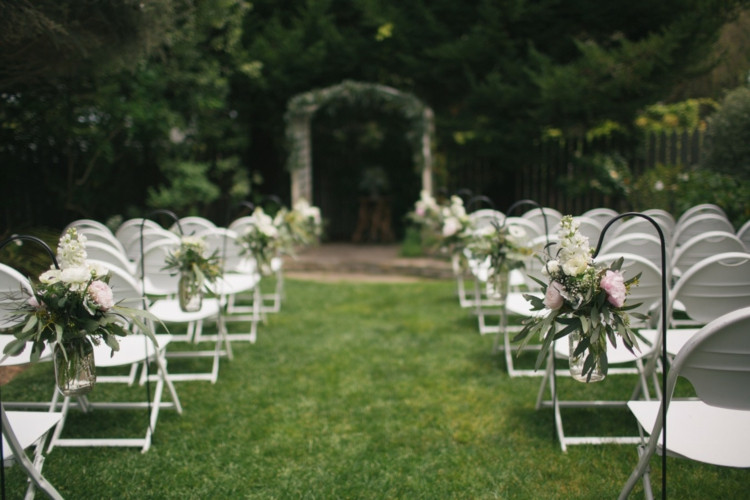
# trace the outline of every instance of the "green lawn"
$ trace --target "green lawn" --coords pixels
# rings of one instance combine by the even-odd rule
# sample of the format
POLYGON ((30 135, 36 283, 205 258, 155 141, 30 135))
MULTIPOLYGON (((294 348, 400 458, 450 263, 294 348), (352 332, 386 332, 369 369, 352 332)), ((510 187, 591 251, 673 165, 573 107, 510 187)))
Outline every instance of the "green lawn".
MULTIPOLYGON (((475 319, 458 306, 452 281, 427 281, 415 283, 326 283, 286 280, 286 300, 279 315, 271 315, 261 327, 257 344, 234 342, 234 361, 223 360, 218 383, 181 382, 176 385, 185 409, 182 417, 167 409, 161 413, 152 449, 143 455, 136 449, 100 448, 55 448, 47 457, 44 473, 66 498, 189 498, 328 499, 339 498, 432 499, 539 498, 590 499, 615 498, 636 462, 636 447, 619 445, 573 447, 562 454, 553 434, 551 410, 534 410, 539 378, 508 378, 501 356, 491 354, 492 338, 478 335, 475 319)), ((741 498, 750 490, 749 472, 668 460, 669 498, 741 498)), ((626 411, 567 411, 570 433, 595 431, 633 434, 637 427, 626 411)), ((74 411, 66 435, 85 429, 102 433, 109 429, 138 429, 146 416, 137 412, 99 412, 85 417, 74 411)), ((34 366, 3 388, 3 399, 49 398, 52 380, 50 363, 34 366)), ((584 396, 596 391, 626 398, 635 380, 616 381, 613 377, 593 387, 562 380, 560 389, 584 396)), ((24 478, 16 467, 6 470, 5 487, 8 498, 21 498, 24 478)), ((652 461, 655 493, 660 496, 661 460, 652 461)), ((178 372, 181 364, 173 359, 169 370, 178 372)), ((91 397, 106 393, 100 384, 91 397)), ((640 485, 632 498, 642 497, 640 485)))

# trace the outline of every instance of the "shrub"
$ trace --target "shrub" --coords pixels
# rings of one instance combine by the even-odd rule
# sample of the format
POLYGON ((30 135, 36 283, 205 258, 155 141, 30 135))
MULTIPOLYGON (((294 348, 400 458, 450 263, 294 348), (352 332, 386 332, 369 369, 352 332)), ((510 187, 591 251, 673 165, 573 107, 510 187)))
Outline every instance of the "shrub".
POLYGON ((704 168, 750 180, 750 88, 740 87, 728 93, 725 97, 720 108, 709 120, 709 127, 706 139, 706 151, 702 164, 704 168))

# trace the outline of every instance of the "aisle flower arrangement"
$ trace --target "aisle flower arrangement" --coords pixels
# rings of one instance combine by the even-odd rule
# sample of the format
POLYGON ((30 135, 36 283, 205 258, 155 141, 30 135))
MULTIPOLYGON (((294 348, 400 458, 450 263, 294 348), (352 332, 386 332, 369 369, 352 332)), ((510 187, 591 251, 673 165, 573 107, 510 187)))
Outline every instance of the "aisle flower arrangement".
POLYGON ((273 220, 276 227, 282 234, 282 252, 287 253, 292 253, 295 246, 308 246, 317 244, 322 236, 323 230, 322 218, 318 207, 310 205, 307 200, 301 199, 295 203, 291 210, 284 207, 279 210, 273 220))
POLYGON ((440 246, 442 250, 454 254, 461 254, 468 241, 472 236, 472 232, 471 221, 465 209, 462 199, 455 195, 451 197, 448 205, 441 208, 440 238, 440 246))
POLYGON ((15 356, 23 352, 27 343, 31 344, 30 358, 33 363, 39 360, 47 345, 52 346, 55 354, 58 385, 64 394, 84 393, 91 389, 95 380, 92 343, 98 345, 102 341, 114 351, 119 350, 118 336, 127 336, 130 332, 126 327, 128 323, 133 323, 156 343, 153 333, 142 319, 156 319, 146 311, 128 307, 116 302, 113 292, 109 285, 109 275, 107 269, 89 262, 85 247, 86 237, 78 234, 75 228, 70 228, 60 239, 57 249, 58 269, 54 266, 40 275, 37 282, 32 282, 32 294, 22 291, 20 296, 11 298, 17 304, 11 322, 17 325, 10 329, 16 338, 5 347, 4 354, 15 356), (89 381, 75 381, 81 375, 81 371, 88 372, 89 381))
POLYGON ((291 246, 291 236, 284 231, 280 230, 277 224, 271 216, 265 213, 261 207, 257 207, 252 214, 255 223, 251 225, 249 230, 241 236, 241 240, 245 247, 245 252, 251 254, 258 264, 260 271, 264 274, 269 274, 271 271, 271 260, 283 253, 288 251, 291 246))
POLYGON ((513 341, 521 341, 520 349, 533 337, 539 337, 542 341, 542 348, 536 363, 537 370, 545 358, 553 341, 571 335, 571 372, 575 371, 573 364, 581 361, 579 378, 588 382, 602 379, 607 374, 607 340, 616 347, 618 338, 631 352, 638 347, 637 339, 630 326, 630 315, 645 319, 642 315, 628 312, 640 304, 626 305, 627 297, 632 286, 637 286, 639 275, 625 281, 620 270, 623 260, 619 259, 607 266, 594 263, 588 239, 578 232, 578 225, 570 215, 562 218, 559 234, 559 251, 553 256, 545 252, 543 272, 550 278, 547 283, 538 280, 544 293, 544 298, 525 293, 525 298, 531 303, 533 311, 547 311, 528 320, 513 341))
POLYGON ((533 251, 528 245, 528 237, 526 231, 518 226, 502 224, 491 224, 474 231, 472 236, 467 240, 466 249, 473 259, 489 262, 488 288, 492 284, 493 294, 507 295, 508 283, 508 275, 511 270, 524 268, 526 260, 532 255, 533 251))
POLYGON ((182 236, 179 247, 167 255, 164 269, 180 275, 178 287, 178 296, 181 308, 185 311, 193 311, 200 310, 204 291, 206 291, 209 283, 214 283, 221 275, 221 267, 217 250, 210 255, 206 256, 206 245, 203 238, 195 236, 182 236))

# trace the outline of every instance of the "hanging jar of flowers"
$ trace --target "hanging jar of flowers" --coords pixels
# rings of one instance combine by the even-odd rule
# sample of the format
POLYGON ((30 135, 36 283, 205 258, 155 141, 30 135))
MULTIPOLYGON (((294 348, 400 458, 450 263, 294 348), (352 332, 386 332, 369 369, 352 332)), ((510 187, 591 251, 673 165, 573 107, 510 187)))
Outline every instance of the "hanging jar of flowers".
POLYGON ((38 281, 31 283, 32 291, 30 295, 24 290, 19 297, 9 297, 18 304, 11 331, 16 338, 5 347, 4 354, 17 355, 24 351, 27 343, 31 343, 31 361, 37 361, 48 344, 52 345, 57 387, 61 394, 68 396, 83 395, 92 390, 96 381, 94 346, 103 341, 115 352, 120 348, 116 337, 129 335, 128 325, 132 323, 156 342, 152 331, 141 318, 155 319, 149 312, 116 304, 110 287, 108 270, 99 265, 88 262, 85 247, 86 237, 78 234, 75 228, 70 228, 60 239, 57 250, 58 268, 54 266, 40 275, 38 281))
MULTIPOLYGON (((570 215, 562 218, 559 234, 559 251, 553 256, 545 254, 543 272, 550 280, 546 283, 539 281, 545 298, 528 294, 524 297, 530 301, 533 311, 547 311, 528 320, 513 341, 521 341, 520 350, 532 336, 543 338, 542 348, 537 359, 536 368, 540 367, 553 341, 568 336, 569 348, 569 364, 572 378, 585 382, 603 381, 607 373, 607 338, 614 346, 617 336, 631 352, 638 347, 636 336, 631 329, 628 312, 641 304, 625 306, 626 298, 631 287, 637 284, 639 275, 625 281, 620 271, 623 261, 622 257, 608 266, 594 264, 588 239, 579 233, 577 224, 570 215)), ((644 318, 639 314, 630 312, 633 316, 644 318)))
POLYGON ((194 312, 200 310, 207 282, 213 283, 220 277, 221 273, 218 256, 216 251, 209 256, 205 256, 206 246, 203 238, 194 236, 184 236, 181 240, 179 247, 167 256, 164 269, 177 271, 179 275, 177 295, 180 307, 184 312, 194 312))

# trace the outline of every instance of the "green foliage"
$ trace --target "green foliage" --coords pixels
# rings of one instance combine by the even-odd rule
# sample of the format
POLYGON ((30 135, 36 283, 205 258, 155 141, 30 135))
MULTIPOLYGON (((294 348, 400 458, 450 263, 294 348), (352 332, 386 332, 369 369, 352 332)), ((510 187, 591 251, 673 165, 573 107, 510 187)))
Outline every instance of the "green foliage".
POLYGON ((648 106, 635 118, 635 125, 640 129, 650 132, 680 132, 707 129, 707 117, 718 108, 718 103, 709 97, 700 99, 690 99, 670 104, 659 103, 648 106))
POLYGON ((217 186, 210 181, 208 175, 210 165, 206 163, 183 161, 171 161, 162 165, 162 170, 168 180, 168 185, 149 189, 147 203, 150 208, 159 208, 182 212, 186 211, 196 215, 199 211, 192 212, 190 211, 207 205, 218 199, 220 192, 217 186))
POLYGON ((746 181, 750 181, 750 87, 740 87, 728 93, 722 102, 720 108, 711 118, 706 140, 707 144, 707 150, 702 165, 706 168, 741 178, 746 181))
POLYGON ((561 190, 571 197, 582 196, 593 191, 615 199, 626 198, 631 191, 632 177, 626 159, 617 153, 610 154, 598 153, 575 155, 571 162, 572 166, 571 174, 566 177, 557 180, 561 190))
POLYGON ((735 228, 739 228, 745 221, 750 220, 750 181, 741 179, 734 176, 700 168, 677 165, 657 165, 656 167, 645 172, 636 180, 630 197, 634 210, 644 210, 652 208, 661 208, 677 216, 692 206, 704 203, 712 203, 721 207, 726 213, 735 228))
MULTIPOLYGON (((539 377, 508 378, 502 355, 492 355, 492 337, 477 335, 476 320, 456 304, 454 281, 425 281, 414 283, 327 283, 286 279, 283 313, 269 316, 255 344, 233 342, 234 360, 222 359, 218 383, 180 382, 175 385, 185 411, 161 410, 152 448, 144 454, 133 448, 55 448, 44 463, 44 474, 65 498, 180 499, 208 498, 279 499, 323 498, 380 499, 538 499, 551 498, 599 499, 615 497, 638 460, 635 445, 575 446, 562 453, 555 439, 552 409, 534 409, 539 377)), ((747 470, 713 467, 670 457, 668 476, 669 498, 741 498, 749 487, 747 470)), ((87 413, 71 408, 62 437, 142 437, 147 423, 146 410, 98 410, 87 413)), ((566 409, 566 429, 572 436, 600 432, 615 436, 637 434, 637 425, 625 408, 566 409)), ((3 401, 33 400, 48 401, 53 382, 51 366, 39 363, 3 387, 3 401)), ((581 384, 559 376, 557 387, 572 399, 611 399, 629 396, 638 378, 620 375, 596 384, 581 384)), ((138 384, 97 384, 90 400, 143 400, 146 388, 138 384)), ((28 482, 18 466, 6 469, 5 489, 9 498, 21 498, 28 482)), ((660 495, 661 461, 653 459, 651 474, 656 497, 660 495)), ((178 374, 189 361, 170 357, 168 369, 178 374)), ((229 324, 230 331, 247 331, 248 323, 229 324)), ((203 333, 214 333, 214 327, 206 323, 203 333)), ((642 497, 640 483, 632 498, 642 497)))

